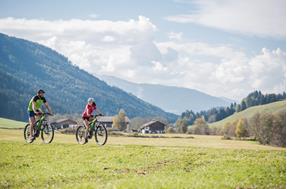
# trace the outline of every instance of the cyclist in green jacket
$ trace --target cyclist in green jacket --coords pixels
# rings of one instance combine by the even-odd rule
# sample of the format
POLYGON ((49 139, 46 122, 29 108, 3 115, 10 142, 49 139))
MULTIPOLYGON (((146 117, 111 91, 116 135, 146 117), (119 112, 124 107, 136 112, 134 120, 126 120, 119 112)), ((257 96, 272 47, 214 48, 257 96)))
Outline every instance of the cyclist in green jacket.
POLYGON ((35 116, 38 116, 42 114, 43 113, 41 109, 42 104, 44 104, 48 110, 51 115, 52 113, 52 111, 49 105, 44 96, 45 92, 41 89, 37 92, 37 95, 32 97, 29 103, 28 108, 29 124, 31 125, 30 129, 30 139, 33 139, 34 136, 33 129, 36 121, 35 116))

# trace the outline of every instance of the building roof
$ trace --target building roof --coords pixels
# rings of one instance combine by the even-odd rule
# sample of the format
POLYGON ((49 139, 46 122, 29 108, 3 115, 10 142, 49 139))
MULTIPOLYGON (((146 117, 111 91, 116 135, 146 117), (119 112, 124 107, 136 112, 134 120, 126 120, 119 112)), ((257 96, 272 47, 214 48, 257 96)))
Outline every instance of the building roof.
POLYGON ((63 118, 65 119, 60 119, 52 123, 61 124, 67 123, 72 124, 77 124, 77 122, 73 120, 68 118, 63 118))
POLYGON ((160 122, 162 121, 155 120, 151 120, 153 121, 150 121, 144 124, 139 128, 142 129, 153 124, 157 122, 164 124, 162 125, 166 125, 167 124, 160 122))
MULTIPOLYGON (((113 122, 113 117, 115 116, 100 116, 97 118, 99 122, 113 122)), ((128 123, 131 121, 129 119, 126 115, 125 117, 125 122, 128 123)))

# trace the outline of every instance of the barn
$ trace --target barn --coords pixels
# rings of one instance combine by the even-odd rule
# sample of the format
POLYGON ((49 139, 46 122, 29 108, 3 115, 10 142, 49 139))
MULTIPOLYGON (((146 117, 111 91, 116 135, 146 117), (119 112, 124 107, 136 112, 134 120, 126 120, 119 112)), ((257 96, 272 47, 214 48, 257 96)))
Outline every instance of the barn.
POLYGON ((165 131, 165 126, 167 125, 159 121, 155 120, 153 121, 151 121, 146 123, 140 127, 140 132, 143 133, 164 133, 165 131))
POLYGON ((64 118, 66 119, 60 119, 56 121, 51 123, 51 124, 54 128, 55 129, 62 129, 69 128, 73 128, 77 126, 77 122, 71 119, 70 119, 64 118))

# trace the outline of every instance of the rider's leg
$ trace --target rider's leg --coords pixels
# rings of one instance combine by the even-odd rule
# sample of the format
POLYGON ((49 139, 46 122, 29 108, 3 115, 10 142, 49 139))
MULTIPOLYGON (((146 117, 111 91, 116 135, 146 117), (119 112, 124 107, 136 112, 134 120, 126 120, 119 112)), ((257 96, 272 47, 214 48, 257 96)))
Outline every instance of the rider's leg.
POLYGON ((86 128, 85 137, 86 138, 87 138, 90 125, 89 126, 89 121, 86 119, 84 119, 84 124, 86 128))
POLYGON ((29 117, 29 123, 31 127, 30 128, 30 137, 31 139, 34 135, 34 131, 33 133, 34 129, 35 121, 35 117, 29 117))

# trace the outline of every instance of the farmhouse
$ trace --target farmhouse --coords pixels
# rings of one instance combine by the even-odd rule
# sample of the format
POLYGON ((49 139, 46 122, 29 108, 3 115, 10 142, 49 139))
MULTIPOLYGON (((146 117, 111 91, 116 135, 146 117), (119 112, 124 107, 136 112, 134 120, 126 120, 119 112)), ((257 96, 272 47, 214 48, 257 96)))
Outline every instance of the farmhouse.
POLYGON ((140 127, 140 132, 143 133, 164 133, 165 131, 165 126, 167 126, 163 123, 159 121, 155 120, 153 121, 151 121, 146 123, 140 127))
MULTIPOLYGON (((107 128, 113 128, 113 116, 101 116, 97 118, 99 122, 100 122, 107 128)), ((125 121, 127 125, 128 126, 130 122, 129 118, 126 116, 125 119, 125 121)))
POLYGON ((60 119, 56 121, 51 123, 51 124, 54 128, 55 129, 60 129, 69 128, 73 128, 77 126, 77 122, 71 119, 70 119, 64 118, 66 119, 60 119))

